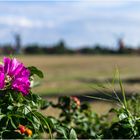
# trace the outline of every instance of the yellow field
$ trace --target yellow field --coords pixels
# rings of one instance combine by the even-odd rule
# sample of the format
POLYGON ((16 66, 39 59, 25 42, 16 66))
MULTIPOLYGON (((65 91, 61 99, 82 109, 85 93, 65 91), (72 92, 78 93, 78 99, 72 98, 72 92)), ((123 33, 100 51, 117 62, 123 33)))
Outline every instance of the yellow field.
POLYGON ((27 66, 28 66, 32 65, 37 67, 43 71, 45 77, 41 80, 38 80, 41 82, 40 86, 34 88, 34 92, 44 95, 57 94, 73 94, 77 93, 79 94, 84 93, 95 92, 95 90, 91 88, 91 86, 101 82, 102 83, 106 83, 110 78, 114 78, 113 77, 115 70, 116 65, 118 67, 120 72, 121 78, 125 80, 124 85, 127 91, 131 92, 136 91, 140 91, 140 66, 139 61, 140 63, 140 57, 138 56, 82 56, 78 55, 66 56, 52 56, 38 55, 34 55, 32 56, 16 56, 27 66))

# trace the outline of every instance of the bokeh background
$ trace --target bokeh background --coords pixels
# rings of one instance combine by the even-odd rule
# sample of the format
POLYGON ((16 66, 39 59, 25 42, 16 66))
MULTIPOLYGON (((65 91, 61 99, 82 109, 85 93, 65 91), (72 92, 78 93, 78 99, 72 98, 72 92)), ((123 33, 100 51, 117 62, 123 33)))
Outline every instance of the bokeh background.
MULTIPOLYGON (((45 98, 54 100, 61 95, 77 95, 83 102, 83 100, 92 102, 94 110, 100 113, 104 112, 113 105, 102 101, 96 101, 84 96, 95 96, 101 98, 107 98, 104 93, 105 91, 112 96, 112 87, 111 83, 114 78, 114 74, 117 68, 118 69, 127 95, 129 95, 140 92, 140 64, 139 66, 140 59, 139 55, 140 55, 140 1, 132 0, 68 0, 59 1, 61 0, 27 1, 18 1, 6 0, 4 1, 0 1, 0 49, 1 59, 3 55, 13 55, 28 66, 32 65, 37 67, 43 71, 44 75, 44 79, 40 79, 36 78, 37 82, 37 86, 32 91, 40 95, 45 98), (103 88, 101 84, 109 86, 107 89, 103 88)), ((115 81, 114 86, 117 94, 120 95, 120 89, 118 83, 115 81)))

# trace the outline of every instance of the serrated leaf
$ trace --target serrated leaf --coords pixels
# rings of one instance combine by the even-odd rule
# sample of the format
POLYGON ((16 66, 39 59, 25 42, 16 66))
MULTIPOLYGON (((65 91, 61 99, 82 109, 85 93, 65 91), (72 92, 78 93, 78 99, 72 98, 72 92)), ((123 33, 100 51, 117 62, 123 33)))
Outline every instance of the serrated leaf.
POLYGON ((119 116, 119 119, 122 120, 128 117, 127 114, 123 113, 122 112, 119 116))
POLYGON ((43 78, 44 76, 42 72, 43 71, 41 71, 37 68, 33 66, 28 67, 28 69, 29 69, 31 73, 31 77, 33 75, 37 75, 38 77, 43 78))
POLYGON ((42 110, 48 108, 50 106, 50 102, 43 100, 41 103, 41 108, 42 110))
POLYGON ((60 126, 59 125, 56 129, 59 133, 63 135, 65 139, 68 139, 67 136, 66 132, 64 128, 60 126))
POLYGON ((77 139, 77 135, 74 129, 71 129, 70 134, 70 139, 77 139))
POLYGON ((39 120, 35 117, 33 115, 33 121, 32 126, 33 124, 34 128, 39 130, 41 124, 39 120))
POLYGON ((23 112, 25 115, 29 113, 31 109, 31 107, 29 106, 25 106, 27 107, 23 106, 24 108, 23 107, 23 112))
POLYGON ((13 110, 14 107, 10 105, 6 108, 9 110, 13 110))

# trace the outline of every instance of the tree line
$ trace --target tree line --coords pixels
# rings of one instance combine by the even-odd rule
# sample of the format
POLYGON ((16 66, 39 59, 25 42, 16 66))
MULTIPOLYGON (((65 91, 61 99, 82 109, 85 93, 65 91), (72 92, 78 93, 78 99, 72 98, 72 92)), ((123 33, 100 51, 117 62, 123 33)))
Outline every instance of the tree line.
POLYGON ((1 45, 0 48, 0 54, 32 54, 64 54, 140 54, 140 48, 135 48, 127 46, 123 47, 123 48, 118 46, 118 48, 117 49, 113 49, 113 46, 112 48, 106 47, 103 46, 98 44, 93 46, 94 47, 88 46, 82 47, 80 48, 72 49, 69 47, 67 47, 64 41, 61 41, 56 44, 51 46, 40 45, 36 44, 30 44, 20 48, 20 52, 19 49, 17 53, 16 48, 17 47, 14 47, 10 44, 1 45))

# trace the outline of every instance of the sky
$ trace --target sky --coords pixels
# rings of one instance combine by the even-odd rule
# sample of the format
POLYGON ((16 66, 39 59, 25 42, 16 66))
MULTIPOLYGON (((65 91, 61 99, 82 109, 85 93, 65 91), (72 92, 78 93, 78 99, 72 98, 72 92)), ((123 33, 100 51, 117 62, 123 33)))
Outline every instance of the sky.
POLYGON ((138 47, 140 44, 140 0, 41 0, 43 1, 36 0, 32 1, 24 0, 17 1, 9 0, 4 1, 0 0, 0 44, 9 43, 14 43, 14 37, 13 37, 15 33, 20 33, 23 45, 35 43, 47 45, 51 45, 56 43, 60 40, 64 40, 67 46, 73 48, 85 46, 92 46, 95 44, 99 44, 110 47, 116 47, 116 43, 118 38, 123 38, 125 44, 134 47, 138 47))

